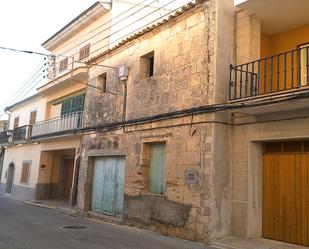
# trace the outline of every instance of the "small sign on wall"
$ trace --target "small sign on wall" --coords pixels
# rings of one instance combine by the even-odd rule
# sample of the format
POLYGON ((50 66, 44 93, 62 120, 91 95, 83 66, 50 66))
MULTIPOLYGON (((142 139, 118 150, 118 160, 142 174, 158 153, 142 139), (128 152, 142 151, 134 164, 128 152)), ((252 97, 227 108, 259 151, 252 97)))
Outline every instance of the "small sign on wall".
POLYGON ((197 170, 189 170, 187 171, 186 171, 185 175, 186 181, 188 185, 194 185, 198 184, 198 174, 197 170))

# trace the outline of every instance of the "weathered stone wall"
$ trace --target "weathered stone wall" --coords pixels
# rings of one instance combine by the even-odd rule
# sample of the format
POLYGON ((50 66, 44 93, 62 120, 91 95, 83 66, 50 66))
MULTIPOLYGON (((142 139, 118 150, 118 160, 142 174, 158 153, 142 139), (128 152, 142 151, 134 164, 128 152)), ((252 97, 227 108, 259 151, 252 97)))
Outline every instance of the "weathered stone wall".
MULTIPOLYGON (((208 104, 213 97, 214 83, 214 39, 215 25, 208 26, 210 22, 215 22, 215 13, 214 4, 207 1, 203 4, 176 19, 108 54, 97 63, 104 65, 116 67, 123 65, 129 67, 129 77, 127 81, 127 119, 131 119, 154 115, 208 104), (141 57, 154 50, 154 76, 146 79, 141 79, 140 74, 141 68, 141 57)), ((124 90, 123 83, 119 82, 118 75, 118 70, 99 67, 93 67, 90 71, 90 83, 96 85, 98 75, 107 72, 107 90, 117 94, 102 93, 97 89, 88 87, 86 105, 86 123, 90 125, 108 123, 122 120, 122 110, 124 90)))
MULTIPOLYGON (((126 132, 120 129, 115 131, 101 131, 91 132, 83 136, 81 165, 79 186, 78 207, 80 211, 90 210, 91 200, 93 165, 93 157, 100 156, 120 155, 126 157, 124 222, 134 225, 190 239, 208 242, 213 239, 230 234, 230 208, 229 142, 224 141, 229 139, 229 131, 224 124, 217 124, 215 114, 203 114, 126 127, 126 132), (145 143, 166 142, 167 178, 167 190, 165 195, 159 196, 150 194, 148 190, 148 162, 144 155, 145 143), (197 183, 190 185, 185 173, 196 172, 198 177, 197 183), (214 153, 217 149, 219 154, 214 153)), ((144 117, 195 107, 224 102, 227 97, 228 77, 229 73, 228 64, 232 63, 233 39, 233 5, 231 0, 206 0, 194 9, 121 47, 105 55, 96 62, 102 65, 117 67, 124 65, 129 68, 129 77, 127 81, 126 120, 144 117), (140 64, 142 56, 153 51, 155 56, 154 76, 147 79, 140 79, 140 64), (228 39, 227 48, 223 46, 228 39)), ((107 72, 107 92, 103 93, 97 89, 88 87, 85 103, 85 126, 99 125, 122 121, 125 91, 124 83, 118 80, 118 70, 101 67, 91 67, 89 74, 89 84, 97 85, 97 76, 107 72)), ((217 119, 229 119, 228 115, 218 115, 217 119)))
MULTIPOLYGON (((191 239, 203 241, 208 241, 208 233, 207 229, 210 219, 210 177, 211 145, 213 125, 209 124, 194 125, 190 128, 190 117, 179 120, 172 120, 140 126, 145 131, 133 132, 129 130, 125 133, 120 130, 112 132, 91 134, 84 136, 82 151, 81 174, 80 178, 85 183, 79 186, 79 209, 90 210, 92 179, 91 170, 87 169, 90 158, 97 156, 126 155, 125 192, 124 223, 152 229, 168 234, 172 234, 191 239), (144 157, 145 145, 152 142, 166 142, 167 190, 165 195, 154 195, 148 192, 147 175, 148 159, 144 157), (196 184, 190 184, 185 177, 188 171, 197 173, 198 178, 196 184), (168 123, 177 126, 175 127, 147 130, 152 126, 164 126, 168 123), (177 127, 180 123, 184 124, 177 127)), ((211 120, 211 115, 203 115, 197 120, 206 121, 211 120)))

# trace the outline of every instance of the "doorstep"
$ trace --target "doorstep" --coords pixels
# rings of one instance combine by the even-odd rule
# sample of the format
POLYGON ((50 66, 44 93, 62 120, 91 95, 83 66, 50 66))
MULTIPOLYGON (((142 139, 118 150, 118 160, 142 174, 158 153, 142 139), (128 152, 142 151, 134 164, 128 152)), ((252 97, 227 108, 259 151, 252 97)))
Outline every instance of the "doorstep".
POLYGON ((265 239, 249 239, 234 237, 228 237, 213 242, 211 245, 219 249, 308 249, 308 247, 301 246, 287 243, 283 242, 265 239))

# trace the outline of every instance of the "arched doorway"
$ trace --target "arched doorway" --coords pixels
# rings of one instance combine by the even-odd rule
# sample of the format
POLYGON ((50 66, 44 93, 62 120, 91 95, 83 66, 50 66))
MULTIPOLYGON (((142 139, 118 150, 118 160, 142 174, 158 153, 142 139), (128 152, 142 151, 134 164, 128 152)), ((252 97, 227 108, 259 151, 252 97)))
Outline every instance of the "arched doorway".
POLYGON ((14 176, 14 172, 15 168, 14 163, 10 163, 8 170, 7 179, 6 189, 6 193, 11 193, 12 189, 13 180, 14 176))

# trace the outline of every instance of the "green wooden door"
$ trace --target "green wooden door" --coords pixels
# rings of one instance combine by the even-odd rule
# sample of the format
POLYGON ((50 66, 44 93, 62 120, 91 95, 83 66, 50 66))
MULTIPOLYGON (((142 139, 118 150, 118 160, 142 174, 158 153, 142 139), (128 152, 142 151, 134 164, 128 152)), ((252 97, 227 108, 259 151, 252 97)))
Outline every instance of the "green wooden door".
POLYGON ((94 164, 93 186, 92 193, 92 210, 108 215, 120 217, 122 216, 123 209, 124 187, 124 179, 125 163, 123 157, 100 157, 95 159, 94 164))
POLYGON ((150 151, 150 184, 149 188, 150 192, 158 194, 164 194, 166 190, 166 159, 165 144, 163 143, 159 143, 155 144, 151 144, 150 151))

